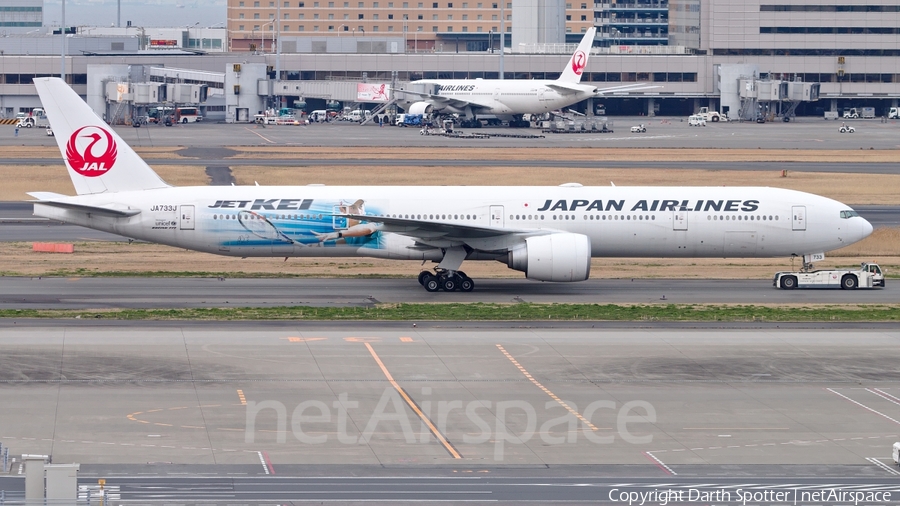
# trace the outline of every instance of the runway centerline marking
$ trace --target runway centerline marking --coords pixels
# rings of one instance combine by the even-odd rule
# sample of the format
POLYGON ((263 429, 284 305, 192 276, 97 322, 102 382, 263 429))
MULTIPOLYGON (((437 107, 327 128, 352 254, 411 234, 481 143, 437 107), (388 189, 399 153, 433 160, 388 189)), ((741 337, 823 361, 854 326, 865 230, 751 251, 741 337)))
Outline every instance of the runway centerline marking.
POLYGON ((495 346, 520 370, 527 379, 544 392, 561 406, 572 414, 593 431, 599 430, 599 428, 594 425, 580 413, 572 408, 564 401, 557 396, 538 381, 510 354, 505 349, 502 345, 498 344, 495 346))
POLYGON ((445 437, 425 414, 421 410, 417 405, 399 384, 394 379, 369 342, 364 342, 365 346, 381 369, 384 375, 395 389, 407 403, 410 407, 426 425, 432 433, 450 454, 454 459, 461 459, 462 457, 449 441, 445 437))

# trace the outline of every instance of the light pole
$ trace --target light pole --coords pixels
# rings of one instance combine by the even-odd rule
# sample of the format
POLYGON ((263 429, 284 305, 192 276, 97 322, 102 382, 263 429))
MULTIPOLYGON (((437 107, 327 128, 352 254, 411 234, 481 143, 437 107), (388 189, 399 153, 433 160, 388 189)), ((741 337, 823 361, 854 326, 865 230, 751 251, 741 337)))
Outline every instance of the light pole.
POLYGON ((278 20, 272 20, 274 21, 262 25, 261 34, 261 44, 263 52, 263 53, 267 52, 265 50, 265 26, 272 25, 273 35, 272 33, 273 43, 274 45, 274 36, 275 24, 278 20))
POLYGON ((347 26, 344 24, 342 24, 337 27, 338 35, 339 39, 340 38, 342 29, 347 26))
POLYGON ((197 22, 196 22, 192 25, 184 25, 186 26, 187 34, 187 47, 189 50, 192 46, 191 45, 191 28, 192 28, 199 25, 199 21, 197 22))
POLYGON ((505 40, 505 4, 506 0, 500 0, 501 4, 500 35, 499 33, 500 47, 499 72, 499 79, 502 80, 504 79, 504 64, 505 40))
POLYGON ((60 75, 61 79, 65 82, 66 77, 65 62, 66 51, 66 47, 65 20, 65 0, 62 0, 62 13, 60 29, 62 39, 61 48, 61 70, 60 75))

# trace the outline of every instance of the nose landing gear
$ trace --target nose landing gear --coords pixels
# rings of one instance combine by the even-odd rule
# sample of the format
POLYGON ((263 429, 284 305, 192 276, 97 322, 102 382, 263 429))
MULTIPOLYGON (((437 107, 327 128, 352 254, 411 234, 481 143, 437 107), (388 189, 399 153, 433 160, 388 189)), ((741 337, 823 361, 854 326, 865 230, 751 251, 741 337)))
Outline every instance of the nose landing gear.
POLYGON ((436 269, 434 274, 428 271, 423 271, 419 274, 418 279, 419 283, 429 292, 435 292, 442 290, 449 292, 455 291, 470 292, 474 290, 474 281, 461 271, 453 271, 441 269, 436 269))

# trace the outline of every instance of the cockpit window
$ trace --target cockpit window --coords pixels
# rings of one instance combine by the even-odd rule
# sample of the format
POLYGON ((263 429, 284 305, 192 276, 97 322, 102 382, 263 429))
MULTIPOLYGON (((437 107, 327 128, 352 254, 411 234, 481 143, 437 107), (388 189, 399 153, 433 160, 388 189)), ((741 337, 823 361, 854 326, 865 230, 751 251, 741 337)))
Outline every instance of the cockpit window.
POLYGON ((841 211, 840 214, 841 219, 848 219, 854 217, 858 217, 859 215, 856 211, 852 210, 844 210, 846 211, 841 211))

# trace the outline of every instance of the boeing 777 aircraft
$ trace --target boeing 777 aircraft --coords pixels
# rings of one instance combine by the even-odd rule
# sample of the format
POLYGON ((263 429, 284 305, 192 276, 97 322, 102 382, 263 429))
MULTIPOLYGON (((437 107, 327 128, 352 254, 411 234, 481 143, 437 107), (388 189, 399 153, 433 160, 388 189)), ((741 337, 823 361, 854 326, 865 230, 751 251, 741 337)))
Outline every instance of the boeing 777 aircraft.
POLYGON ((511 121, 512 125, 522 124, 522 114, 540 114, 566 107, 593 97, 618 91, 630 91, 657 87, 641 83, 605 88, 601 89, 592 84, 581 84, 581 79, 587 65, 596 30, 593 26, 586 33, 557 80, 511 80, 489 79, 456 80, 431 79, 414 81, 409 85, 422 90, 398 90, 397 95, 403 97, 397 103, 411 114, 443 113, 463 115, 470 124, 480 115, 494 115, 505 121, 511 121))
POLYGON ((771 257, 819 253, 843 247, 869 236, 873 227, 849 207, 837 201, 799 191, 760 187, 587 187, 571 183, 555 187, 504 187, 280 186, 172 187, 165 182, 67 85, 58 78, 38 78, 34 80, 78 196, 33 192, 35 215, 147 241, 216 254, 243 257, 320 257, 357 256, 438 262, 433 271, 422 271, 418 280, 429 291, 472 291, 475 283, 459 269, 464 260, 497 260, 535 280, 565 282, 588 280, 591 257, 771 257))

